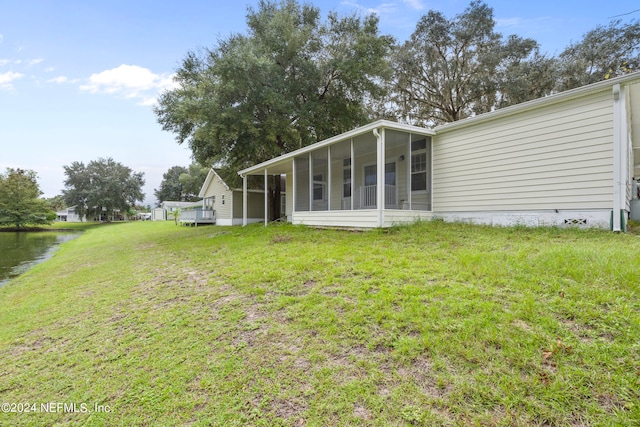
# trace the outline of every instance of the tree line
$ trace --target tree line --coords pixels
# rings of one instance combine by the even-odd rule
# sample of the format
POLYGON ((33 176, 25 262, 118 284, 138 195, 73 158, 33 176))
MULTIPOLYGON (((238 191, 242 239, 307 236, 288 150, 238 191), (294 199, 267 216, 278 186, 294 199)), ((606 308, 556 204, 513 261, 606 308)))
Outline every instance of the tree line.
MULTIPOLYGON (((44 199, 37 181, 37 171, 11 168, 0 174, 0 226, 12 226, 19 229, 29 225, 43 225, 51 223, 57 218, 56 211, 60 211, 68 207, 74 207, 79 217, 91 220, 110 220, 116 211, 128 218, 141 209, 149 210, 136 204, 145 198, 141 188, 144 184, 144 173, 135 171, 111 158, 99 158, 88 163, 76 162, 63 166, 65 177, 63 193, 48 199, 44 199)), ((193 162, 189 167, 174 166, 166 172, 160 185, 154 192, 159 202, 167 200, 184 201, 196 201, 209 169, 193 162)))
POLYGON ((132 209, 137 201, 142 201, 145 196, 141 189, 145 182, 143 172, 135 172, 130 168, 110 158, 100 158, 85 164, 77 161, 63 167, 66 178, 64 184, 63 197, 68 206, 75 206, 76 213, 81 217, 91 217, 98 220, 111 218, 116 210, 125 215, 130 215, 132 209))
MULTIPOLYGON (((426 126, 450 122, 638 70, 640 65, 640 23, 636 20, 626 22, 615 20, 595 28, 554 56, 542 52, 537 41, 514 34, 506 36, 497 32, 493 9, 482 1, 472 1, 463 12, 451 18, 433 9, 419 19, 409 39, 402 43, 380 33, 378 17, 373 14, 362 16, 355 14, 341 17, 331 11, 324 20, 317 7, 292 0, 278 2, 261 0, 256 9, 247 9, 247 34, 233 34, 211 47, 187 53, 176 73, 177 88, 163 93, 155 110, 158 122, 164 130, 174 133, 178 144, 188 144, 195 160, 204 165, 216 164, 238 170, 354 128, 380 118, 426 126)), ((276 187, 280 181, 274 178, 272 186, 276 187)))
POLYGON ((48 224, 57 218, 56 211, 72 205, 79 217, 108 221, 117 211, 126 216, 132 215, 135 203, 143 200, 144 173, 136 172, 111 158, 100 158, 85 164, 81 162, 75 162, 63 167, 66 178, 64 182, 65 187, 61 195, 45 200, 37 182, 37 172, 30 170, 7 168, 5 173, 0 173, 0 226, 11 225, 18 229, 28 225, 39 225, 48 224))

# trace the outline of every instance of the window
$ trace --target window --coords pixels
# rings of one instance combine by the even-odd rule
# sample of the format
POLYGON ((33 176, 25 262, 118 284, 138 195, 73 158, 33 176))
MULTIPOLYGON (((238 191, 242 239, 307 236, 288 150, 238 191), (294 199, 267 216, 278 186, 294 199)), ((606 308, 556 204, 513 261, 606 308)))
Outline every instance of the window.
POLYGON ((221 202, 224 206, 225 202, 225 197, 224 193, 221 197, 221 202))
POLYGON ((421 139, 423 140, 413 141, 411 143, 411 151, 413 152, 415 151, 426 150, 426 139, 421 139))
POLYGON ((385 166, 385 183, 386 185, 395 186, 396 184, 396 165, 395 161, 390 163, 386 163, 385 166))
POLYGON ((364 169, 364 185, 367 186, 372 186, 377 184, 377 165, 373 165, 365 166, 364 169))
POLYGON ((313 176, 313 199, 314 201, 319 200, 324 200, 324 189, 325 185, 323 181, 323 176, 322 174, 318 174, 313 176))
POLYGON ((427 149, 426 138, 418 141, 412 141, 411 146, 412 155, 411 156, 411 191, 427 191, 427 149))
POLYGON ((351 159, 349 158, 343 160, 343 198, 347 198, 351 197, 351 159))
MULTIPOLYGON (((365 181, 365 186, 373 186, 377 185, 377 165, 364 166, 365 181)), ((390 162, 385 164, 385 184, 387 185, 396 186, 396 162, 390 162)))

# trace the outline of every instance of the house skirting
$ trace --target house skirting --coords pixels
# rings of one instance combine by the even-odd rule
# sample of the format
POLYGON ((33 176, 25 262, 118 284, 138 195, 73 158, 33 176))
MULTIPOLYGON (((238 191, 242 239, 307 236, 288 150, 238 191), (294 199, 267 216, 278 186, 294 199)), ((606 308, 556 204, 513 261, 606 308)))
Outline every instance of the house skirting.
MULTIPOLYGON (((238 218, 226 219, 217 218, 216 221, 216 225, 223 226, 243 225, 243 220, 242 218, 238 218)), ((264 218, 248 218, 246 223, 251 223, 264 222, 264 218)))
POLYGON ((422 220, 428 220, 433 217, 433 213, 428 211, 406 210, 395 210, 387 209, 380 211, 373 209, 364 209, 360 210, 311 211, 292 212, 291 221, 294 224, 333 227, 369 228, 384 227, 391 227, 396 225, 413 223, 422 220))
POLYGON ((514 211, 446 212, 437 212, 387 209, 380 211, 374 209, 370 210, 350 210, 293 212, 290 219, 293 224, 316 226, 360 228, 380 228, 379 215, 382 215, 382 227, 391 227, 395 225, 408 224, 420 221, 439 218, 449 222, 462 222, 498 226, 515 226, 520 225, 533 227, 540 226, 554 226, 563 227, 572 226, 611 229, 611 210, 567 210, 514 211))
POLYGON ((515 226, 519 225, 535 227, 536 226, 556 226, 560 227, 569 226, 577 226, 595 228, 611 229, 611 210, 603 209, 601 210, 562 210, 518 211, 442 212, 434 213, 434 217, 442 219, 449 222, 465 222, 479 224, 498 226, 515 226))

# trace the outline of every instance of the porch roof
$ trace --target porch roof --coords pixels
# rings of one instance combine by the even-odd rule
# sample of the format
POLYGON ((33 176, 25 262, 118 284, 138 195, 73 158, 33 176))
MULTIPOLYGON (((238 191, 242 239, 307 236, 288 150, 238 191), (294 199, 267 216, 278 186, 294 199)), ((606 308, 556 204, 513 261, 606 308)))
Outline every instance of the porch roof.
POLYGON ((417 126, 403 124, 386 120, 379 120, 366 125, 310 145, 297 150, 255 165, 237 172, 240 176, 244 176, 261 173, 266 169, 275 174, 280 173, 286 173, 290 171, 290 160, 296 157, 333 144, 370 132, 376 129, 384 128, 424 135, 427 136, 435 136, 435 131, 417 126))

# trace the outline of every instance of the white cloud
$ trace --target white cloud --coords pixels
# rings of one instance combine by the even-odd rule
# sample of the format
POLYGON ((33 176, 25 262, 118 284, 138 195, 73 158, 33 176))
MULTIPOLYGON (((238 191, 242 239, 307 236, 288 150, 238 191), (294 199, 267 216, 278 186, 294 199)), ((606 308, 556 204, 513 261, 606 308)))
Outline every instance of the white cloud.
MULTIPOLYGON (((377 6, 373 7, 366 7, 357 3, 357 1, 345 0, 341 4, 345 6, 351 7, 359 12, 367 14, 374 14, 379 16, 383 16, 397 12, 397 5, 394 3, 382 3, 377 6)), ((411 3, 419 3, 419 0, 407 0, 411 3)))
POLYGON ((59 84, 68 83, 76 83, 80 80, 76 79, 69 79, 68 77, 64 76, 59 76, 48 80, 46 80, 46 83, 55 83, 59 84))
POLYGON ((6 59, 6 58, 4 59, 0 59, 0 66, 4 66, 8 64, 14 64, 18 65, 22 64, 22 60, 10 59, 6 59))
POLYGON ((44 70, 46 72, 52 72, 56 69, 53 67, 49 67, 44 70))
POLYGON ((155 95, 159 92, 166 89, 172 89, 178 86, 173 79, 173 75, 163 74, 156 74, 146 68, 134 65, 129 65, 123 64, 118 67, 98 73, 92 74, 89 78, 88 83, 80 86, 81 90, 94 94, 100 93, 114 95, 132 99, 139 99, 141 105, 153 105, 155 102, 155 95))
POLYGON ((508 28, 517 27, 521 25, 522 19, 518 17, 513 17, 511 18, 497 18, 496 21, 496 26, 499 27, 504 28, 508 28))
POLYGON ((28 65, 36 65, 44 61, 45 60, 41 58, 37 58, 37 59, 30 60, 28 61, 28 65))
POLYGON ((416 10, 423 10, 425 7, 421 0, 403 0, 403 3, 407 5, 416 10))
POLYGON ((3 36, 0 32, 0 45, 3 41, 3 36))
POLYGON ((0 89, 5 90, 13 90, 12 80, 13 81, 23 77, 24 75, 20 73, 10 72, 6 72, 8 73, 0 73, 0 89))
POLYGON ((19 73, 12 72, 8 72, 6 73, 0 74, 0 84, 3 84, 11 82, 13 80, 23 77, 23 74, 19 73))
POLYGON ((512 31, 517 29, 520 32, 528 32, 542 30, 546 30, 553 27, 553 25, 561 25, 560 21, 555 23, 552 17, 544 17, 526 18, 517 17, 503 18, 496 18, 496 27, 501 28, 508 29, 512 31))

